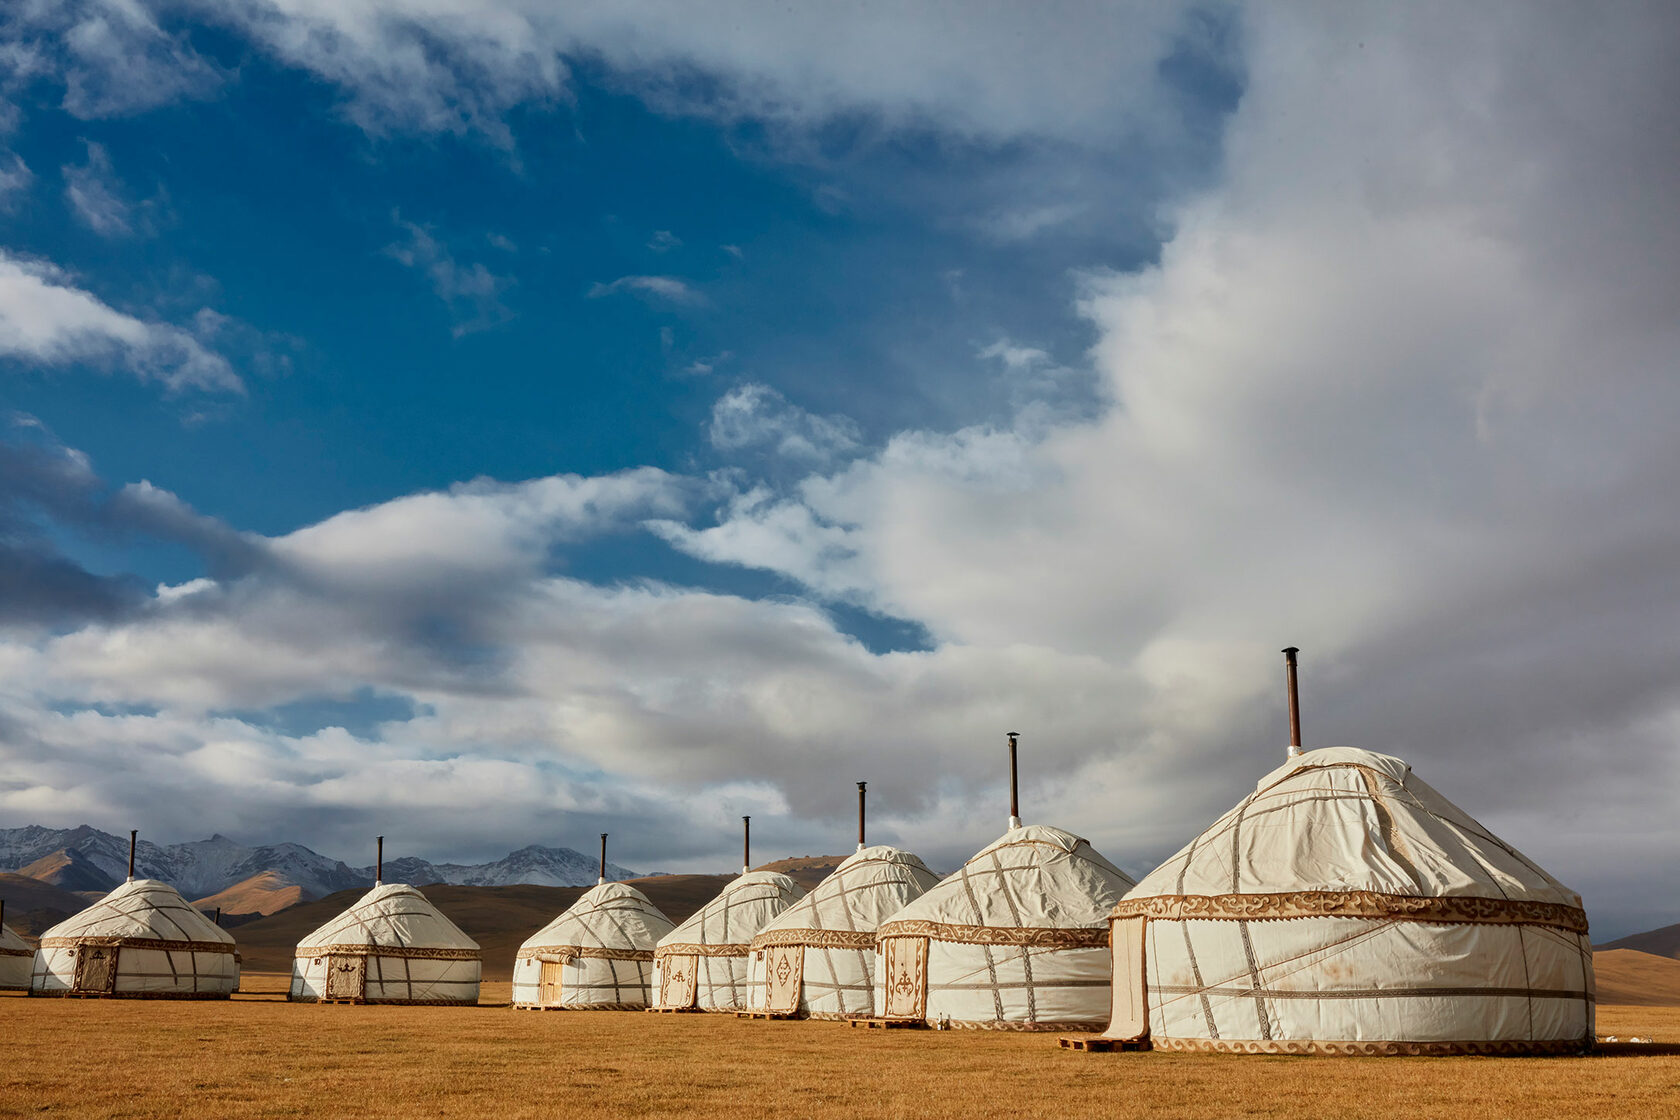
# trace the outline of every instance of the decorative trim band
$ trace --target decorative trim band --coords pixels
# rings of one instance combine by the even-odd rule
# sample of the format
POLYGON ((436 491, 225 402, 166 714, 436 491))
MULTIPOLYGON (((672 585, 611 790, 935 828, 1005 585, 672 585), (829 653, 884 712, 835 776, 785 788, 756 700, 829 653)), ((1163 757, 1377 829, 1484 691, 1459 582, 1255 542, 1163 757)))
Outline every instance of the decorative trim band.
POLYGON ((757 949, 773 946, 801 945, 820 948, 868 950, 873 951, 876 945, 876 933, 872 931, 813 929, 781 929, 764 932, 754 937, 750 947, 757 949))
POLYGON ((706 945, 687 943, 679 943, 670 945, 661 945, 654 950, 654 959, 661 959, 674 955, 691 955, 713 957, 747 957, 752 949, 749 944, 724 944, 706 945))
POLYGON ((543 946, 519 949, 515 960, 535 959, 549 961, 562 961, 579 958, 637 961, 653 961, 655 952, 651 950, 617 949, 592 946, 567 946, 543 946))
POLYGON ((22 949, 0 948, 0 956, 27 957, 34 957, 35 950, 26 948, 22 949))
POLYGON ((1570 1000, 1592 1003, 1596 1001, 1595 993, 1582 990, 1521 987, 1431 987, 1427 986, 1378 988, 1321 989, 1317 990, 1149 984, 1148 991, 1153 994, 1180 996, 1205 996, 1217 999, 1245 999, 1298 1000, 1318 1002, 1336 1000, 1387 1000, 1413 998, 1431 999, 1454 998, 1570 1000))
POLYGON ((103 947, 134 948, 156 951, 173 951, 237 955, 235 945, 230 943, 182 940, 174 940, 113 936, 96 936, 92 937, 65 937, 43 938, 40 943, 41 949, 58 948, 103 947))
POLYGON ((580 1003, 574 1004, 545 1004, 537 1002, 516 1002, 510 1005, 517 1010, 605 1011, 646 1011, 649 1005, 645 1003, 613 1002, 580 1003))
POLYGON ((1110 920, 1141 917, 1157 920, 1229 920, 1260 921, 1315 917, 1369 918, 1439 923, 1466 923, 1551 926, 1571 933, 1587 934, 1589 921, 1581 908, 1553 903, 1468 896, 1406 896, 1367 891, 1298 891, 1268 894, 1241 893, 1221 895, 1156 896, 1121 900, 1110 913, 1110 920))
POLYGON ((1221 1040, 1152 1037, 1150 1041, 1154 1049, 1175 1052, 1353 1056, 1552 1055, 1579 1054, 1592 1050, 1593 1038, 1589 1036, 1580 1039, 1547 1040, 1381 1041, 1261 1040, 1221 1040))
POLYGON ((410 998, 362 998, 346 999, 335 997, 330 999, 322 996, 294 995, 288 994, 288 1001, 304 1003, 346 1003, 364 1005, 405 1005, 428 1006, 477 1006, 479 1002, 478 998, 436 998, 432 999, 410 998))
POLYGON ((40 990, 31 988, 29 992, 30 997, 49 998, 115 999, 190 1000, 227 1000, 233 992, 93 992, 72 989, 40 990))
POLYGON ((338 944, 319 946, 298 946, 293 957, 298 960, 329 955, 343 955, 419 959, 470 961, 481 961, 481 951, 462 949, 392 946, 362 943, 358 944, 338 944))
MULTIPOLYGON (((1078 1032, 1093 1033, 1107 1029, 1107 1020, 1077 1021, 1031 1022, 998 1020, 980 1021, 959 1020, 951 1019, 946 1024, 952 1029, 1005 1031, 1030 1033, 1053 1032, 1078 1032)), ((929 1018, 928 1023, 933 1026, 936 1020, 929 1018)))
POLYGON ((922 920, 908 920, 884 923, 877 931, 877 939, 900 936, 921 936, 946 942, 973 944, 987 944, 1056 949, 1106 948, 1110 945, 1107 927, 1087 928, 1006 927, 949 924, 922 920))

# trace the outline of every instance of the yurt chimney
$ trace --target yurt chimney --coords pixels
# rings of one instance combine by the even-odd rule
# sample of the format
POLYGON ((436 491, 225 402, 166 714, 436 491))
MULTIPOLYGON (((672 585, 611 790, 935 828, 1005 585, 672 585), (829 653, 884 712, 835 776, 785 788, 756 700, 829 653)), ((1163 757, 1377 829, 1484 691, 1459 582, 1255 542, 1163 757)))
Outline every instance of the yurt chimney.
POLYGON ((603 832, 600 836, 600 868, 598 880, 598 886, 606 882, 605 874, 606 866, 606 854, 608 834, 603 832))
POLYGON ((376 837, 376 876, 375 887, 382 885, 383 843, 383 835, 376 837))
POLYGON ((1020 732, 1008 732, 1010 783, 1010 809, 1009 828, 1013 830, 1022 827, 1019 811, 1018 787, 1017 742, 1020 732))
POLYGON ((127 874, 127 881, 133 882, 135 874, 136 850, 137 844, 137 830, 131 830, 131 835, 127 874))
POLYGON ((218 905, 215 909, 214 919, 214 924, 218 927, 220 927, 221 913, 222 908, 218 905))
POLYGON ((743 859, 742 874, 747 874, 750 870, 750 816, 743 816, 743 859))
POLYGON ((0 926, 3 926, 4 922, 5 901, 4 898, 0 898, 0 926))
POLYGON ((865 810, 866 782, 860 780, 857 784, 858 796, 858 850, 862 851, 866 846, 865 837, 865 810))
POLYGON ((1293 646, 1281 650, 1285 658, 1290 731, 1290 741, 1286 757, 1292 759, 1297 757, 1302 753, 1300 724, 1297 663, 1298 648, 1293 646))

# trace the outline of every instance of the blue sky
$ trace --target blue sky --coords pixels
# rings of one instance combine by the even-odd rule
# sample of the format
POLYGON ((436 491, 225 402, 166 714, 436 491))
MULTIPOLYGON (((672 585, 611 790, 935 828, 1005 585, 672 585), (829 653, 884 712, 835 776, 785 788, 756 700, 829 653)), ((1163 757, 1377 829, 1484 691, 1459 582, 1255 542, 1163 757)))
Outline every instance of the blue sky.
POLYGON ((630 866, 726 867, 739 814, 776 853, 841 849, 855 779, 870 779, 884 833, 946 867, 993 837, 1004 729, 1026 732, 1029 801, 1139 875, 1232 802, 1277 758, 1277 648, 1307 650, 1310 740, 1391 751, 1578 890, 1618 929, 1680 920, 1633 883, 1625 853, 1665 844, 1675 775, 1671 536, 1674 274, 1671 18, 1628 4, 1600 15, 1183 5, 907 6, 885 19, 864 8, 374 0, 335 4, 64 1, 0 16, 0 821, 297 840, 340 855, 395 818, 428 821, 403 850, 460 860, 615 831, 630 866))

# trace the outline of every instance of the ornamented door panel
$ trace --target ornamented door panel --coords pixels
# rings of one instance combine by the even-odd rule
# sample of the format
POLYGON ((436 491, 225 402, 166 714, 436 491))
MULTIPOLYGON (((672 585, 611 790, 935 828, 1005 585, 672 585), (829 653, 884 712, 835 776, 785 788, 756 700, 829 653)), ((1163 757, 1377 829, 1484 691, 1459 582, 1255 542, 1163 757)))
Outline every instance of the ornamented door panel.
POLYGON ((766 948, 766 1009, 773 1013, 792 1013, 798 1011, 802 992, 803 962, 804 945, 772 946, 766 948))
POLYGON ((1111 923, 1112 995, 1111 1021, 1105 1036, 1126 1041, 1135 1041, 1147 1037, 1149 1032, 1145 940, 1145 917, 1117 919, 1111 923))
POLYGON ((367 957, 358 955, 329 955, 327 962, 327 977, 325 999, 365 999, 367 957))
POLYGON ((685 1008, 695 1006, 697 987, 696 977, 698 961, 697 956, 690 954, 672 954, 661 958, 661 985, 659 997, 659 1006, 671 1008, 685 1008))
POLYGON ((894 1019, 922 1019, 926 1017, 928 940, 924 937, 886 937, 881 941, 882 965, 884 971, 885 998, 884 1017, 894 1019))
POLYGON ((559 1006, 562 1002, 563 976, 565 962, 542 960, 540 966, 539 1003, 545 1006, 559 1006))
POLYGON ((87 946, 78 950, 73 989, 79 992, 109 993, 114 991, 116 977, 119 948, 114 946, 87 946))

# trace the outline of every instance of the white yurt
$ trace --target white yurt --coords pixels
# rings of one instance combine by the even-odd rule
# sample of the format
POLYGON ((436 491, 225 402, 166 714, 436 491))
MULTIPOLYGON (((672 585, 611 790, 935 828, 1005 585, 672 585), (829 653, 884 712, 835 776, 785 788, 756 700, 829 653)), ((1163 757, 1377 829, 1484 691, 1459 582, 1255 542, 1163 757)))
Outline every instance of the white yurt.
POLYGON ((1033 1031, 1101 1029, 1108 1019, 1110 980, 1107 917, 1134 882, 1078 836, 1050 826, 1016 826, 949 876, 878 926, 877 1013, 889 1019, 924 1020, 935 1026, 1033 1031))
MULTIPOLYGON (((1114 1007, 1108 1035, 1168 1050, 1348 1054, 1503 1054, 1577 1052, 1593 1041, 1595 997, 1591 950, 1581 898, 1415 776, 1399 758, 1343 746, 1297 753, 1294 746, 1287 762, 1261 779, 1253 792, 1147 877, 1112 910, 1114 1007)), ((1297 744, 1299 723, 1292 686, 1291 706, 1297 744)))
POLYGON ((173 886, 157 880, 131 878, 88 908, 45 931, 33 956, 30 995, 171 999, 225 999, 238 988, 240 968, 234 939, 189 903, 173 886))
POLYGON ((511 995, 515 1007, 609 1010, 645 1009, 652 1001, 654 951, 660 939, 672 932, 674 925, 642 892, 626 884, 605 881, 605 834, 603 838, 601 880, 566 911, 523 943, 516 954, 511 995))
POLYGON ((808 894, 771 921, 753 938, 748 970, 753 1010, 780 1015, 826 1019, 874 1015, 875 937, 879 924, 935 885, 939 879, 917 856, 887 845, 866 846, 864 839, 864 800, 866 783, 859 782, 859 848, 808 894))
POLYGON ((17 933, 4 924, 4 900, 0 900, 0 990, 25 991, 30 990, 31 968, 35 950, 28 945, 17 933))
POLYGON ((876 1007, 883 1018, 947 1027, 1030 1031, 1099 1030, 1106 1023, 1110 1001, 1107 914, 1134 882, 1078 836, 1050 826, 1023 826, 1020 820, 1016 759, 1018 733, 1008 737, 1010 777, 1010 829, 959 869, 879 926, 876 1007))
POLYGON ((752 938, 769 922, 806 894, 792 878, 777 872, 748 870, 744 859, 743 873, 725 886, 720 894, 661 939, 655 950, 654 983, 658 1009, 733 1012, 751 1008, 748 962, 752 938))
POLYGON ((481 973, 481 948, 411 885, 376 882, 373 888, 348 909, 304 938, 296 949, 289 998, 295 1001, 338 1001, 374 1004, 472 1005, 478 1002, 481 973))

